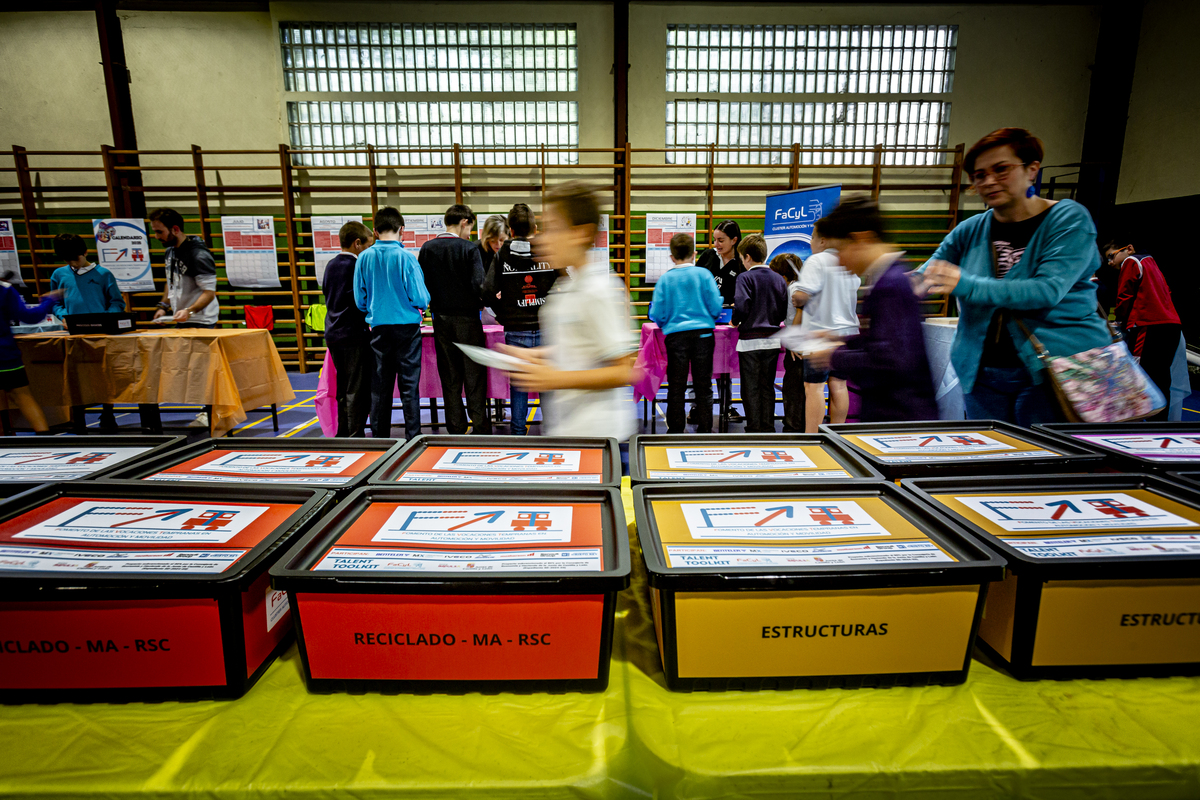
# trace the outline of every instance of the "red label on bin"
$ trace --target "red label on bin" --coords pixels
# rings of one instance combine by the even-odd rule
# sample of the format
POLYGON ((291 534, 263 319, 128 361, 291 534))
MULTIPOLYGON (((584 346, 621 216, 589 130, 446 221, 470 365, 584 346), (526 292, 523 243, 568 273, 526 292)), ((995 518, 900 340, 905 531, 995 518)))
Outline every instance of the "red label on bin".
POLYGON ((246 676, 252 676, 291 629, 292 619, 286 592, 271 589, 268 573, 264 572, 242 595, 243 621, 246 655, 246 676))
POLYGON ((226 683, 219 613, 215 599, 185 599, 177 600, 0 603, 0 689, 83 689, 222 685, 226 683))
POLYGON ((381 680, 544 680, 595 679, 598 675, 604 606, 604 595, 528 596, 337 595, 301 593, 296 596, 309 668, 314 679, 381 680))

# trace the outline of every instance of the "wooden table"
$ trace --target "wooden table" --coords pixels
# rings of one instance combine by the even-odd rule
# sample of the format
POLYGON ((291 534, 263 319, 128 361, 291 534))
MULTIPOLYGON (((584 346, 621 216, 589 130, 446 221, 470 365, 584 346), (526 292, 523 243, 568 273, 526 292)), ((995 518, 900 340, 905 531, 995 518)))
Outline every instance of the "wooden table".
POLYGON ((188 329, 180 330, 153 330, 122 335, 69 335, 62 332, 16 336, 29 377, 31 389, 52 425, 69 419, 71 407, 111 403, 135 403, 145 405, 176 403, 211 406, 210 423, 212 436, 221 436, 246 419, 246 412, 259 407, 287 402, 295 397, 275 344, 267 331, 255 329, 188 329))

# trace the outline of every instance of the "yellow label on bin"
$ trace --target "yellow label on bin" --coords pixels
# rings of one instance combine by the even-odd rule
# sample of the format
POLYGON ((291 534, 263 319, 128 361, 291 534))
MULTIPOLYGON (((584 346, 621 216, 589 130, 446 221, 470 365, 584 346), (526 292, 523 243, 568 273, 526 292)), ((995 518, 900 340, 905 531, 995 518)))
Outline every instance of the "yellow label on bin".
POLYGON ((1115 581, 1051 581, 1044 584, 1039 608, 1036 635, 1031 664, 1036 666, 1140 664, 1162 664, 1200 662, 1200 579, 1162 579, 1115 581))
POLYGON ((782 677, 953 671, 962 669, 970 646, 971 627, 980 591, 979 586, 958 586, 789 592, 678 593, 674 596, 679 677, 782 677))

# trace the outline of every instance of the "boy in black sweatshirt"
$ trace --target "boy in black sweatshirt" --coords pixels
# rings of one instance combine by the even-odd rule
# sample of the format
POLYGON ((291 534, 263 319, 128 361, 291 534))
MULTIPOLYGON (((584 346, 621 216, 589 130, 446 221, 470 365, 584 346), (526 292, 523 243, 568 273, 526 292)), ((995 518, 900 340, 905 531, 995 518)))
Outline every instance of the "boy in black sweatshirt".
POLYGON ((418 259, 430 297, 437 367, 443 394, 448 433, 460 435, 467 432, 468 413, 473 434, 492 434, 491 420, 487 412, 487 368, 467 358, 455 343, 487 347, 479 312, 483 307, 481 294, 484 272, 480 249, 468 239, 476 218, 469 206, 457 204, 448 208, 444 218, 446 232, 426 242, 420 249, 418 259), (467 410, 463 410, 462 396, 465 381, 467 410))
MULTIPOLYGON (((504 242, 488 270, 482 289, 485 303, 494 309, 497 320, 505 328, 505 344, 521 348, 536 348, 542 346, 538 313, 555 281, 556 273, 548 263, 535 260, 529 238, 535 231, 535 216, 527 204, 518 203, 510 210, 507 221, 512 238, 504 242)), ((528 393, 512 385, 510 391, 513 435, 527 435, 528 393)))
POLYGON ((361 222, 349 221, 339 231, 341 250, 326 266, 321 286, 327 305, 325 339, 336 373, 337 437, 364 437, 372 399, 371 388, 374 371, 373 355, 370 348, 371 334, 364 312, 357 307, 354 295, 354 275, 358 256, 373 243, 373 236, 361 222))
POLYGON ((762 236, 755 234, 744 238, 738 246, 738 253, 747 271, 737 276, 732 321, 738 325, 739 340, 737 344, 742 399, 745 409, 745 432, 774 432, 774 384, 780 349, 778 340, 768 338, 777 332, 788 313, 787 282, 763 263, 767 256, 767 246, 762 236))

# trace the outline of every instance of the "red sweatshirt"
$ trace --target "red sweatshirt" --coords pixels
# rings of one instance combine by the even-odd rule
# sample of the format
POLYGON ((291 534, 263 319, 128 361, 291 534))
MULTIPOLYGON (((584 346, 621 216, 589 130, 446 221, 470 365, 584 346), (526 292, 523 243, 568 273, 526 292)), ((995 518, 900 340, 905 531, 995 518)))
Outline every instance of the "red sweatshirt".
POLYGON ((1169 288, 1156 262, 1148 255, 1136 254, 1125 258, 1119 270, 1117 297, 1115 317, 1119 325, 1124 329, 1164 324, 1180 324, 1180 319, 1172 302, 1169 288))

